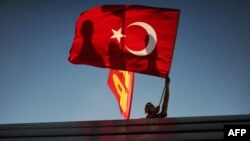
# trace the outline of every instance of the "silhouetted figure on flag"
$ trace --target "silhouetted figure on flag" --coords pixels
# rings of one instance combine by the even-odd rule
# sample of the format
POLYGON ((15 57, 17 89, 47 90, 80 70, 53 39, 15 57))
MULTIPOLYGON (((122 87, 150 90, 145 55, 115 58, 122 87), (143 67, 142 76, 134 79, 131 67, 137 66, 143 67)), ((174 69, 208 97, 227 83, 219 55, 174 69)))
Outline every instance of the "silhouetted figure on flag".
POLYGON ((167 117, 168 102, 169 98, 169 86, 170 80, 169 76, 167 76, 165 82, 165 86, 164 90, 165 92, 162 106, 161 111, 159 114, 160 108, 160 106, 156 106, 156 107, 150 102, 148 102, 145 106, 145 113, 147 114, 146 118, 163 118, 167 117))

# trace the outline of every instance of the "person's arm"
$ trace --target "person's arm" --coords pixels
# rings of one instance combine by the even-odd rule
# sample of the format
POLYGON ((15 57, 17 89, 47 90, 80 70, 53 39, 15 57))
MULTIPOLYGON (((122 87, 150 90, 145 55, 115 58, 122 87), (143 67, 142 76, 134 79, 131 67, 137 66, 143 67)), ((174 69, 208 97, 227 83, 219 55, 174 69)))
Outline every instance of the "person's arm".
POLYGON ((165 93, 163 101, 161 114, 165 117, 167 116, 167 112, 169 99, 169 86, 170 80, 169 76, 167 76, 165 81, 165 85, 166 89, 165 88, 165 93))

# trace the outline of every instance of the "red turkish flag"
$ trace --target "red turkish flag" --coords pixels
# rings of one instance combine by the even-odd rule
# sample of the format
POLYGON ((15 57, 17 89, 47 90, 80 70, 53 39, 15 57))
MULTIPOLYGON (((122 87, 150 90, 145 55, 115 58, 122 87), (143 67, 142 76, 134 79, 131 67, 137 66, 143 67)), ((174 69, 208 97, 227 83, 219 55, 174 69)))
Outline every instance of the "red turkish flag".
POLYGON ((169 73, 173 56, 180 11, 176 9, 161 8, 149 7, 137 5, 107 5, 105 6, 99 6, 83 12, 78 19, 76 25, 75 35, 70 52, 69 61, 74 64, 84 64, 99 67, 103 67, 120 70, 124 70, 162 77, 164 77, 169 73))
POLYGON ((129 119, 130 115, 132 101, 133 93, 134 77, 134 73, 132 72, 120 70, 112 70, 112 68, 109 72, 109 74, 107 82, 109 87, 116 98, 119 106, 120 111, 122 115, 125 119, 129 119))

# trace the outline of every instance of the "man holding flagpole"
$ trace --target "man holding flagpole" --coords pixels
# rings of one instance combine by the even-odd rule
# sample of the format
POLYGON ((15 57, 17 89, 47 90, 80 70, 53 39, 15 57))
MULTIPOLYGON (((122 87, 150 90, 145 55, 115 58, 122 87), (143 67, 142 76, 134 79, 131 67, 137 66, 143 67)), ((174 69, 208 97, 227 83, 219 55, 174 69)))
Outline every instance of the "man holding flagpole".
POLYGON ((159 104, 159 105, 155 107, 151 102, 148 102, 145 106, 145 113, 147 114, 146 118, 163 118, 167 117, 168 102, 169 100, 169 86, 170 80, 169 76, 167 76, 165 82, 165 86, 163 91, 164 97, 162 106, 161 111, 159 114, 160 109, 160 105, 162 100, 162 96, 159 104))

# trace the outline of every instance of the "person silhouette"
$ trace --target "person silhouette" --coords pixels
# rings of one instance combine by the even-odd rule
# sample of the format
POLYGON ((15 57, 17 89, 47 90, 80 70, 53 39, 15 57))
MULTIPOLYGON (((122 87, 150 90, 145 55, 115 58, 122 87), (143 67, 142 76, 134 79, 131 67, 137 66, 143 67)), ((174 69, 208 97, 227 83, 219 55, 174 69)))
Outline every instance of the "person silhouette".
POLYGON ((84 63, 87 63, 92 65, 97 66, 105 67, 105 64, 102 57, 99 55, 97 50, 95 49, 98 47, 95 47, 92 41, 94 30, 93 22, 89 20, 86 20, 82 23, 81 28, 81 33, 83 40, 82 46, 78 56, 80 58, 77 60, 81 60, 83 64, 84 63))
POLYGON ((147 102, 145 106, 145 110, 144 108, 146 115, 147 113, 146 118, 163 118, 167 117, 168 102, 169 100, 169 87, 170 79, 168 75, 167 76, 165 80, 165 86, 164 90, 165 90, 163 102, 161 110, 161 112, 159 112, 160 110, 160 106, 156 106, 156 108, 151 102, 147 102))

